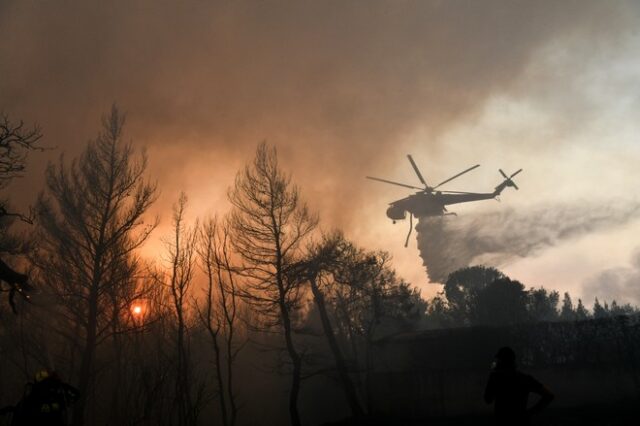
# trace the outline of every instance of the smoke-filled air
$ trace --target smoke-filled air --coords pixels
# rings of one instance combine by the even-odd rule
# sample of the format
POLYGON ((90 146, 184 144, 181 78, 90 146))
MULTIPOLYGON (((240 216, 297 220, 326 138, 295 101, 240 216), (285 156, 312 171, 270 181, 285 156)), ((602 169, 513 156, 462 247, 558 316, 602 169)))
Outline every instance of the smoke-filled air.
POLYGON ((43 1, 0 0, 0 426, 263 426, 636 425, 640 392, 640 57, 640 4, 636 1, 561 0, 409 1, 355 0, 127 0, 43 1))
POLYGON ((472 265, 487 265, 502 267, 519 258, 523 258, 594 232, 604 231, 610 228, 624 225, 640 216, 640 204, 633 201, 617 199, 603 205, 587 202, 538 206, 520 211, 509 207, 490 212, 462 215, 458 217, 447 216, 422 218, 416 227, 418 246, 430 281, 443 284, 451 272, 472 265))

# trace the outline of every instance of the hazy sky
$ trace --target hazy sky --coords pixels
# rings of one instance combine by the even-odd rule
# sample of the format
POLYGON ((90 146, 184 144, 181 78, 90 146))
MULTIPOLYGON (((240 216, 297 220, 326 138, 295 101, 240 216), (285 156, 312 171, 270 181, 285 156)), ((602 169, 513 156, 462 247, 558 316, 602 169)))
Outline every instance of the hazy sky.
POLYGON ((169 209, 182 189, 189 195, 194 216, 227 210, 225 195, 237 169, 251 158, 257 144, 264 139, 278 147, 283 165, 290 170, 310 205, 320 213, 324 228, 341 227, 349 237, 369 248, 391 250, 400 273, 431 295, 440 287, 429 285, 415 241, 403 249, 408 224, 391 224, 384 214, 388 202, 408 195, 411 191, 364 180, 366 174, 418 184, 405 155, 411 152, 430 182, 438 182, 475 163, 483 167, 448 185, 447 189, 488 191, 500 181, 497 169, 525 171, 516 178, 521 191, 504 191, 501 204, 490 200, 452 210, 471 218, 510 208, 536 232, 555 231, 554 240, 520 257, 500 258, 496 265, 528 285, 543 285, 590 299, 616 297, 640 304, 640 267, 637 252, 640 223, 635 214, 618 216, 619 210, 632 208, 639 198, 640 128, 640 8, 637 3, 620 1, 422 1, 208 2, 200 1, 36 2, 0 0, 0 109, 16 118, 41 124, 45 143, 56 150, 33 155, 27 178, 7 189, 9 196, 26 206, 41 188, 45 163, 63 152, 74 157, 96 133, 101 117, 115 101, 128 114, 127 134, 137 146, 149 148, 149 176, 157 180, 163 193, 154 209, 162 218, 161 235, 170 223, 169 209), (601 218, 610 211, 612 219, 604 226, 588 227, 582 232, 564 233, 554 220, 588 222, 592 215, 601 218), (558 211, 539 227, 535 215, 558 211))

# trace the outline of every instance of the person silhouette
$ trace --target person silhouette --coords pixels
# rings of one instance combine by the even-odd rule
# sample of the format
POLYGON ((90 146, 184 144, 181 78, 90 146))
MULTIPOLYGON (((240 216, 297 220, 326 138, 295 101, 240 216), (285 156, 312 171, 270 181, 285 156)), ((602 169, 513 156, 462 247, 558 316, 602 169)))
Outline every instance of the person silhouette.
POLYGON ((553 394, 543 385, 531 376, 518 371, 516 367, 516 353, 509 347, 502 347, 495 356, 495 360, 485 390, 484 399, 487 404, 494 403, 494 412, 497 426, 524 426, 529 425, 529 419, 549 405, 554 398, 553 394), (540 396, 539 401, 530 408, 527 407, 529 393, 534 393, 540 396))
POLYGON ((35 374, 34 381, 27 384, 23 398, 16 406, 5 407, 0 410, 0 414, 12 413, 11 426, 65 426, 67 422, 67 408, 78 399, 80 393, 77 389, 61 380, 55 371, 41 370, 35 374))

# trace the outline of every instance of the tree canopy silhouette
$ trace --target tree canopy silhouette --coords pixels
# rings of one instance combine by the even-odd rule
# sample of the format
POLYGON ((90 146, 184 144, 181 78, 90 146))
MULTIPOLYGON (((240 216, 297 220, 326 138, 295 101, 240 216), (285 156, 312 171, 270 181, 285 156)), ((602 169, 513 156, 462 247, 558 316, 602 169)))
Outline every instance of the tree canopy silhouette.
POLYGON ((81 157, 69 165, 62 160, 56 165, 50 164, 46 173, 46 190, 37 204, 40 252, 32 257, 40 272, 40 279, 57 300, 63 320, 59 325, 63 330, 62 334, 69 336, 71 347, 78 348, 80 363, 78 385, 82 396, 74 411, 73 424, 79 426, 84 424, 84 408, 93 375, 97 347, 112 331, 114 321, 118 321, 136 297, 135 271, 139 268, 135 252, 145 241, 155 226, 155 222, 143 225, 143 216, 155 199, 156 187, 143 179, 147 161, 145 155, 135 158, 132 144, 123 142, 124 115, 114 105, 109 115, 103 118, 102 129, 95 140, 90 142, 81 157), (82 332, 70 335, 68 331, 79 328, 82 332))
POLYGON ((296 347, 294 339, 294 326, 297 320, 300 306, 301 286, 300 281, 292 278, 289 272, 304 255, 304 243, 316 227, 318 220, 316 216, 310 213, 305 203, 300 200, 298 188, 291 183, 290 176, 284 173, 278 163, 276 150, 263 143, 258 146, 253 162, 237 175, 234 186, 229 192, 229 198, 233 206, 230 217, 231 243, 241 260, 242 274, 248 278, 243 296, 261 316, 263 327, 280 330, 284 338, 284 343, 291 365, 291 384, 289 400, 289 411, 292 426, 300 426, 298 403, 302 370, 302 357, 296 347))

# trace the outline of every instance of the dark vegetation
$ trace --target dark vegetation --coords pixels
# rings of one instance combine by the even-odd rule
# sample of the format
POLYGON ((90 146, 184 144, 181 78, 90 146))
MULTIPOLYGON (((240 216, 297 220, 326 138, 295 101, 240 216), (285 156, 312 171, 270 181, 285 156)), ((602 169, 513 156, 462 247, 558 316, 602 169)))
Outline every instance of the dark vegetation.
POLYGON ((522 283, 511 279, 495 268, 478 266, 461 269, 450 274, 445 284, 442 294, 432 300, 429 305, 426 317, 427 324, 431 327, 453 327, 487 325, 492 326, 501 326, 532 322, 549 321, 574 321, 615 317, 621 315, 633 315, 639 312, 637 308, 627 304, 621 305, 614 301, 601 303, 596 297, 592 312, 585 307, 581 299, 574 303, 569 293, 564 294, 561 302, 559 292, 548 290, 542 287, 527 289, 522 283))
MULTIPOLYGON (((485 326, 500 326, 610 318, 638 313, 632 306, 596 302, 592 312, 569 296, 542 288, 528 288, 493 268, 469 267, 450 274, 442 294, 427 303, 416 289, 395 274, 388 253, 364 250, 337 232, 321 233, 317 216, 308 209, 288 174, 279 165, 275 149, 261 143, 252 162, 239 172, 228 194, 232 209, 227 216, 189 220, 188 197, 182 193, 172 211, 172 233, 164 238, 164 247, 154 260, 141 257, 138 249, 146 242, 158 222, 148 214, 158 192, 155 184, 146 180, 146 157, 123 138, 125 117, 114 107, 80 157, 70 162, 61 158, 46 169, 46 185, 31 215, 11 212, 6 201, 0 205, 0 254, 11 270, 26 272, 30 287, 3 278, 19 315, 11 314, 9 304, 0 304, 0 405, 15 404, 23 386, 39 368, 53 369, 80 389, 81 397, 71 413, 73 425, 174 425, 315 424, 348 417, 367 423, 376 412, 376 352, 385 338, 417 330, 485 326), (21 236, 12 232, 15 217, 31 224, 21 236), (25 296, 16 302, 16 291, 25 296)), ((38 149, 40 131, 2 117, 0 140, 0 186, 23 174, 27 152, 38 149)))
POLYGON ((495 348, 507 343, 514 348, 518 358, 519 367, 542 382, 557 396, 550 409, 555 412, 552 424, 564 424, 570 418, 581 418, 585 424, 595 424, 580 416, 582 408, 588 405, 608 413, 612 424, 632 424, 618 421, 630 418, 629 414, 638 408, 628 402, 636 399, 640 391, 640 317, 623 315, 595 320, 523 323, 509 326, 479 326, 406 332, 383 338, 378 343, 374 385, 378 417, 416 421, 433 420, 446 424, 447 418, 453 424, 465 417, 489 417, 491 409, 475 396, 483 392, 495 348))

